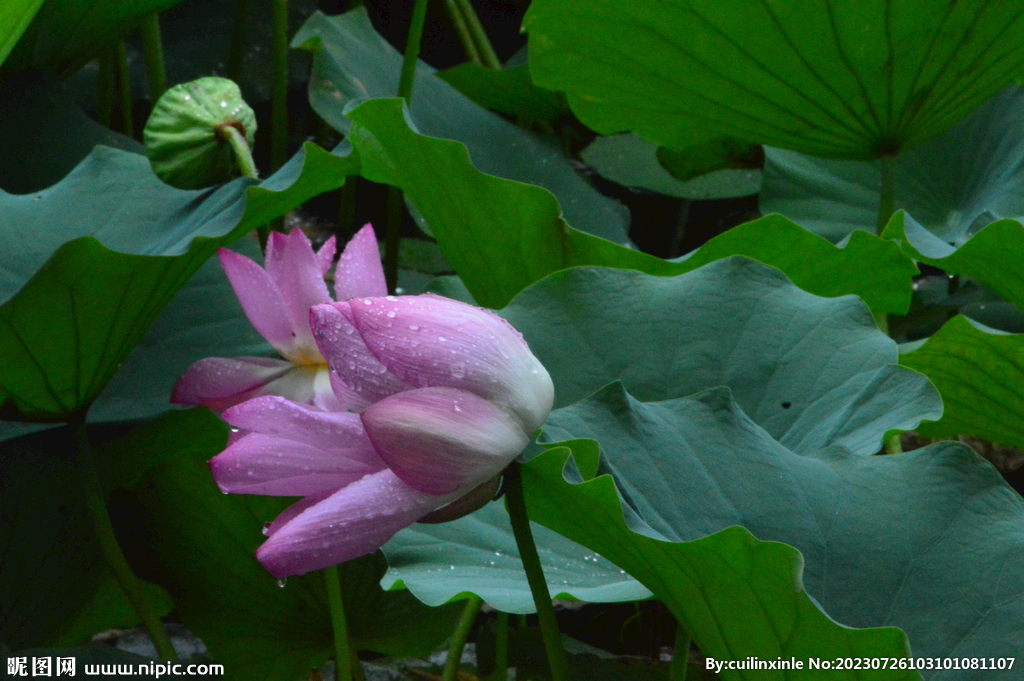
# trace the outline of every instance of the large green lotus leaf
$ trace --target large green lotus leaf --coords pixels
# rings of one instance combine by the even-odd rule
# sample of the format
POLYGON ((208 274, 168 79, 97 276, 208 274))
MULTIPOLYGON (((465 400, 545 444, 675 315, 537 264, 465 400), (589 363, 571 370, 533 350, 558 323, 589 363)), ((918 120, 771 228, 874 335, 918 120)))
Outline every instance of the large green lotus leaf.
POLYGON ((657 147, 637 135, 629 133, 598 138, 581 152, 581 158, 602 176, 625 186, 644 189, 689 200, 732 198, 756 194, 761 186, 761 171, 746 169, 728 169, 716 171, 685 182, 678 180, 663 167, 657 157, 657 147))
MULTIPOLYGON (((170 301, 126 359, 116 375, 106 386, 88 412, 90 421, 98 422, 148 418, 162 413, 170 409, 169 398, 176 379, 194 362, 210 356, 276 356, 274 350, 250 324, 216 258, 211 258, 170 301)), ((231 247, 257 262, 263 261, 256 239, 246 238, 231 247)))
MULTIPOLYGON (((211 258, 174 297, 157 318, 88 411, 88 422, 97 423, 142 419, 158 415, 170 409, 169 397, 175 381, 193 362, 212 356, 239 356, 243 355, 274 356, 274 350, 253 328, 239 305, 235 293, 216 260, 211 258)), ((56 424, 0 422, 0 441, 50 427, 56 424)), ((248 238, 235 243, 231 248, 259 262, 261 257, 256 239, 248 238)))
POLYGON ((725 169, 737 169, 760 170, 764 163, 764 150, 763 146, 729 138, 713 138, 705 141, 697 142, 682 149, 658 148, 656 154, 658 160, 664 168, 679 180, 688 181, 713 172, 725 169))
POLYGON ((522 118, 527 121, 554 121, 569 113, 564 94, 537 87, 531 79, 528 64, 500 69, 491 69, 473 61, 438 72, 437 76, 480 105, 490 110, 522 118))
MULTIPOLYGON (((610 476, 575 478, 571 483, 562 478, 562 469, 571 454, 560 448, 534 461, 523 471, 530 513, 558 531, 609 552, 614 561, 632 571, 663 601, 707 658, 730 660, 753 657, 770 660, 802 660, 805 669, 809 658, 833 660, 844 657, 908 658, 910 652, 904 632, 894 628, 852 629, 833 621, 808 594, 803 585, 803 559, 796 549, 781 543, 759 541, 743 528, 734 527, 684 543, 670 543, 636 521, 621 499, 610 476), (554 507, 561 504, 563 511, 560 516, 554 507)), ((768 672, 723 670, 717 678, 733 681, 739 679, 794 679, 815 678, 814 673, 801 670, 768 672)), ((917 672, 902 670, 869 671, 830 671, 829 678, 852 679, 921 679, 917 672)))
POLYGON ((541 86, 567 92, 571 107, 583 122, 604 135, 630 130, 661 146, 680 150, 711 133, 831 158, 866 159, 907 150, 951 126, 1014 79, 1024 67, 1024 7, 1008 2, 949 3, 944 0, 903 0, 750 2, 746 0, 599 0, 583 3, 572 0, 539 0, 531 4, 523 25, 530 34, 530 63, 534 80, 541 86))
POLYGON ((10 0, 0 7, 0 64, 1 66, 22 35, 43 3, 43 0, 10 0))
POLYGON ((949 274, 956 274, 975 278, 1009 301, 1024 307, 1024 274, 1018 266, 1024 257, 1024 226, 1019 221, 1008 219, 996 221, 986 226, 959 246, 953 246, 931 233, 905 212, 899 212, 891 219, 882 236, 897 241, 908 255, 916 260, 939 268, 949 274))
MULTIPOLYGON (((1010 446, 1024 446, 1024 431, 1021 427, 1024 405, 1016 388, 1024 379, 1024 346, 1019 335, 1006 334, 958 316, 948 322, 921 346, 901 356, 900 363, 926 374, 940 390, 946 407, 943 418, 936 423, 921 425, 922 432, 934 437, 970 435, 1010 446)), ((1016 313, 1024 303, 1024 282, 1019 265, 1024 255, 1024 226, 1016 220, 999 220, 988 225, 957 248, 940 239, 903 212, 898 212, 891 220, 883 235, 900 243, 906 252, 917 260, 940 268, 946 272, 976 278, 1007 300, 1003 307, 1016 303, 1016 313)), ((979 305, 962 311, 978 318, 986 306, 979 305)))
MULTIPOLYGON (((83 495, 74 452, 76 435, 65 427, 10 440, 0 445, 0 554, 0 642, 14 649, 51 645, 75 645, 89 641, 94 634, 110 628, 128 628, 137 624, 139 619, 118 586, 101 553, 83 495)), ((146 584, 146 593, 160 614, 167 614, 173 606, 161 588, 146 584)), ((90 427, 91 438, 110 437, 109 433, 90 427)), ((181 442, 182 447, 191 446, 191 439, 181 442)))
POLYGON ((841 250, 779 216, 770 216, 724 233, 681 262, 668 262, 570 228, 564 221, 556 198, 544 189, 494 177, 474 168, 462 143, 419 135, 403 115, 402 100, 371 100, 348 112, 353 124, 348 138, 359 152, 363 174, 371 180, 400 186, 430 226, 443 254, 481 306, 502 307, 523 288, 551 273, 571 266, 594 265, 632 269, 668 276, 690 271, 711 260, 741 254, 783 269, 797 284, 816 294, 832 296, 853 293, 863 297, 875 311, 905 313, 911 298, 911 278, 916 270, 898 248, 866 233, 841 250))
MULTIPOLYGON (((440 524, 418 524, 399 532, 383 549, 390 567, 381 585, 385 588, 407 587, 423 603, 436 606, 450 601, 464 593, 475 593, 497 610, 513 613, 534 613, 535 607, 508 517, 501 504, 491 503, 472 514, 452 522, 440 524)), ((554 597, 577 599, 588 602, 618 602, 639 600, 650 596, 650 592, 619 568, 593 552, 535 523, 532 529, 546 579, 554 597)))
MULTIPOLYGON (((437 76, 429 66, 419 63, 410 115, 415 129, 426 135, 459 141, 466 145, 476 167, 488 174, 545 187, 559 198, 568 222, 579 229, 618 243, 625 243, 629 222, 628 212, 622 205, 601 195, 578 176, 557 144, 522 129, 481 107, 437 76)), ((346 105, 361 99, 394 97, 398 90, 402 56, 373 29, 363 7, 340 16, 328 17, 318 13, 312 16, 293 39, 293 46, 315 50, 309 94, 314 110, 337 131, 348 133, 351 123, 345 115, 346 105)))
MULTIPOLYGON (((649 538, 687 543, 740 524, 760 540, 784 542, 799 549, 805 562, 802 583, 835 621, 854 627, 896 626, 906 631, 915 657, 1013 657, 1024 639, 1024 618, 1018 605, 1024 591, 1024 502, 989 464, 960 443, 944 442, 898 456, 861 457, 838 445, 805 456, 788 449, 746 416, 725 387, 690 396, 646 405, 629 396, 620 384, 613 384, 587 400, 555 412, 545 427, 545 438, 553 442, 585 438, 599 442, 601 473, 610 473, 625 502, 615 525, 594 518, 595 510, 614 501, 611 479, 594 486, 603 491, 595 498, 573 490, 562 475, 566 454, 547 453, 528 466, 524 477, 532 518, 601 553, 640 579, 657 595, 679 609, 702 650, 712 656, 720 644, 706 616, 696 624, 691 613, 702 614, 704 598, 687 588, 671 558, 693 550, 686 543, 652 545, 649 538)), ((760 615, 758 609, 741 604, 715 618, 726 624, 760 615)), ((984 679, 992 672, 969 671, 956 674, 927 674, 934 678, 984 679)), ((585 480, 598 462, 585 460, 580 467, 585 480)), ((702 573, 691 563, 682 573, 702 573)), ((768 613, 786 612, 789 608, 767 607, 768 613)))
POLYGON ((686 272, 713 261, 736 255, 742 255, 770 265, 782 271, 795 283, 805 290, 819 296, 834 297, 851 294, 861 297, 875 313, 885 312, 903 314, 909 309, 913 291, 913 277, 919 272, 908 256, 892 248, 887 241, 864 232, 855 233, 843 247, 835 247, 820 237, 811 234, 780 215, 770 215, 756 221, 740 225, 716 237, 697 250, 672 261, 687 265, 686 272), (864 277, 864 271, 872 271, 872 277, 864 277))
POLYGON ((677 277, 655 277, 628 270, 577 268, 556 273, 522 292, 501 314, 525 337, 554 380, 556 406, 571 405, 613 380, 621 380, 632 394, 647 402, 689 395, 714 386, 729 386, 745 413, 787 447, 804 455, 832 444, 842 444, 862 455, 877 453, 887 429, 911 429, 923 418, 936 419, 943 412, 938 394, 925 377, 897 366, 897 345, 875 326, 868 308, 855 297, 820 298, 800 290, 776 270, 744 258, 728 258, 677 277))
POLYGON ((85 410, 111 378, 167 302, 219 246, 284 213, 309 198, 338 186, 358 167, 355 158, 341 158, 309 144, 274 175, 256 186, 246 178, 203 191, 180 191, 163 184, 152 173, 145 157, 98 146, 71 174, 53 187, 27 195, 0 194, 0 234, 9 248, 0 275, 0 401, 6 416, 32 420, 66 420, 85 410))
MULTIPOLYGON (((1024 217, 1024 87, 1013 85, 947 132, 896 158, 896 207, 905 210, 939 239, 960 245, 982 227, 1001 217, 1024 217)), ((836 242, 857 228, 876 232, 881 176, 878 162, 838 161, 818 159, 782 149, 768 149, 764 185, 760 199, 762 212, 780 212, 808 229, 836 242)))
POLYGON ((182 0, 46 0, 5 63, 2 72, 4 74, 42 68, 54 70, 67 77, 95 56, 100 50, 134 29, 141 20, 151 13, 163 11, 177 4, 182 0))
POLYGON ((959 314, 949 321, 920 347, 901 356, 899 363, 927 375, 940 391, 945 407, 943 418, 937 422, 922 424, 919 430, 928 437, 972 436, 1003 445, 1024 448, 1024 399, 1019 388, 1024 382, 1024 336, 999 332, 980 325, 959 314))
MULTIPOLYGON (((132 472, 119 478, 118 483, 131 489, 120 498, 119 524, 130 562, 140 574, 167 588, 185 625, 205 642, 214 658, 225 665, 228 678, 291 681, 305 677, 331 655, 333 639, 322 573, 289 578, 283 588, 258 562, 253 553, 264 539, 260 529, 290 503, 286 498, 223 494, 216 487, 205 462, 224 448, 229 430, 224 422, 204 408, 169 415, 159 420, 161 440, 178 452, 140 474, 132 472), (183 448, 177 443, 192 441, 194 446, 183 448)), ((382 558, 371 556, 344 564, 341 570, 350 631, 356 648, 396 656, 426 656, 449 635, 461 610, 459 604, 431 610, 407 592, 385 592, 377 585, 385 569, 382 558)), ((128 452, 107 458, 111 468, 132 467, 128 452)))

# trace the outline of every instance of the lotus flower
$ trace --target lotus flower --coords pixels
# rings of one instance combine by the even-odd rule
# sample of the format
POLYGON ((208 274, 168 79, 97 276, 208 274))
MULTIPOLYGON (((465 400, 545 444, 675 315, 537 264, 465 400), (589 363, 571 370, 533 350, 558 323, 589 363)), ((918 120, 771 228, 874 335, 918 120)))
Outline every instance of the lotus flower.
MULTIPOLYGON (((264 268, 240 254, 224 249, 218 251, 220 262, 250 322, 284 359, 256 357, 208 358, 193 364, 177 382, 170 401, 178 404, 206 406, 219 412, 252 397, 263 395, 280 395, 298 403, 311 404, 323 409, 336 408, 326 362, 316 345, 309 326, 309 309, 314 305, 332 302, 324 278, 332 263, 336 248, 333 236, 316 253, 301 230, 293 230, 290 235, 273 232, 267 242, 264 268)), ((350 241, 342 255, 336 273, 336 294, 340 299, 386 294, 386 289, 373 230, 368 224, 350 241)))
POLYGON ((312 334, 331 371, 336 410, 326 411, 279 396, 259 396, 225 410, 223 418, 246 433, 210 462, 215 479, 223 492, 305 497, 285 511, 264 530, 269 538, 256 552, 261 563, 278 578, 321 569, 375 551, 401 529, 445 507, 451 508, 493 480, 524 448, 551 411, 554 391, 550 377, 515 328, 490 311, 432 295, 402 297, 374 296, 315 306, 309 312, 312 334))

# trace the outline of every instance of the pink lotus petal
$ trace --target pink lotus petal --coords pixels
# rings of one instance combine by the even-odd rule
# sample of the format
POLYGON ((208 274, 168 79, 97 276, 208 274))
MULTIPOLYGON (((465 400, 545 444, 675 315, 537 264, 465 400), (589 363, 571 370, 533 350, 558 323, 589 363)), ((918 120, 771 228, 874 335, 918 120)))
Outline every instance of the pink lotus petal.
POLYGON ((317 305, 310 310, 310 325, 320 351, 332 370, 350 391, 363 398, 369 403, 412 387, 387 371, 386 367, 369 351, 350 320, 352 313, 347 302, 339 302, 326 305, 317 305))
POLYGON ((337 452, 341 458, 363 461, 368 467, 380 470, 387 466, 381 460, 367 437, 358 414, 343 412, 324 412, 275 396, 265 396, 249 400, 226 411, 222 416, 232 426, 254 432, 287 438, 329 451, 337 452))
POLYGON ((474 487, 498 474, 526 447, 530 440, 514 416, 507 414, 475 394, 452 388, 422 388, 407 391, 388 397, 372 405, 361 414, 366 433, 379 455, 401 480, 415 489, 430 494, 448 494, 467 485, 474 487))
POLYGON ((321 276, 326 275, 333 263, 337 248, 335 236, 331 236, 320 248, 316 253, 317 260, 320 270, 321 276))
POLYGON ((308 508, 326 499, 338 491, 333 489, 308 496, 289 506, 276 517, 273 521, 266 524, 263 529, 263 534, 268 537, 273 536, 274 533, 308 508))
POLYGON ((366 224, 347 244, 339 260, 335 273, 335 287, 336 299, 340 301, 356 298, 383 296, 387 295, 387 288, 377 242, 372 225, 366 224))
POLYGON ((294 336, 293 325, 280 290, 268 273, 251 260, 239 254, 222 248, 218 252, 221 264, 248 318, 256 330, 276 349, 284 355, 292 347, 294 336))
POLYGON ((546 369, 532 353, 520 334, 505 320, 489 311, 442 297, 427 294, 418 296, 376 298, 350 301, 352 321, 370 352, 402 381, 417 387, 442 386, 467 390, 518 416, 525 432, 533 433, 548 416, 553 402, 553 385, 546 369))
POLYGON ((274 282, 280 282, 283 256, 288 236, 282 232, 272 231, 268 237, 264 252, 264 268, 274 282))
POLYGON ((345 384, 339 375, 333 371, 329 371, 329 380, 332 391, 336 401, 336 406, 330 410, 335 411, 351 411, 357 413, 361 412, 370 405, 370 401, 345 384))
POLYGON ((391 470, 383 470, 356 481, 324 500, 309 507, 278 528, 256 552, 257 559, 277 578, 303 574, 335 565, 371 553, 388 541, 394 534, 429 512, 454 500, 459 495, 435 496, 419 493, 404 483, 391 470))
MULTIPOLYGON (((282 295, 291 323, 296 346, 300 346, 301 350, 306 350, 306 346, 315 351, 309 325, 309 309, 314 305, 331 302, 331 298, 320 270, 320 265, 308 239, 301 230, 295 229, 288 236, 281 259, 280 270, 274 280, 282 295)), ((321 357, 305 357, 309 361, 318 362, 321 357)))
POLYGON ((186 405, 205 405, 218 412, 246 399, 248 395, 287 373, 294 365, 282 360, 253 357, 232 358, 206 358, 191 365, 177 381, 172 392, 171 403, 186 405))
POLYGON ((342 449, 326 450, 295 440, 259 433, 249 433, 209 461, 215 481, 223 492, 280 496, 302 496, 340 488, 381 469, 368 463, 354 447, 351 451, 358 454, 349 458, 342 449))

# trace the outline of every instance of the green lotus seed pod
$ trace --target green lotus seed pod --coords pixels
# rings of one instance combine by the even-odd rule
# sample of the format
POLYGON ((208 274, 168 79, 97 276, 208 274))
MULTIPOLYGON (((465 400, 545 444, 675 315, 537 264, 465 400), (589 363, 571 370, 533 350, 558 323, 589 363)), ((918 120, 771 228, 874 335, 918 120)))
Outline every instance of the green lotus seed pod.
POLYGON ((155 106, 144 129, 144 142, 154 171, 164 182, 182 189, 197 189, 224 182, 240 175, 240 167, 252 169, 245 174, 254 175, 250 151, 256 129, 255 114, 242 98, 238 87, 232 80, 216 77, 206 77, 175 86, 164 93, 155 106))

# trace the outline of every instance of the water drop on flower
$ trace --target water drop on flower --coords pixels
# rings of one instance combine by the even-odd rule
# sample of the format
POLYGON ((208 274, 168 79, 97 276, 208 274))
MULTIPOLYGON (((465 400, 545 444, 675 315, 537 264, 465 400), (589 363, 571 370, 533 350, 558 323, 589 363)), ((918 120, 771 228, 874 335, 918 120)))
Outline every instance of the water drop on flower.
POLYGON ((287 582, 287 578, 277 579, 276 583, 279 588, 283 588, 285 587, 287 582))
POLYGON ((364 299, 363 302, 365 305, 369 305, 368 306, 373 304, 371 300, 369 299, 364 299))
POLYGON ((417 325, 413 324, 408 326, 409 330, 416 331, 417 331, 421 328, 417 325))
POLYGON ((385 315, 389 318, 395 318, 397 314, 395 310, 389 310, 385 315))
POLYGON ((454 363, 450 368, 450 372, 452 377, 458 379, 464 378, 466 374, 465 364, 461 363, 454 363))

